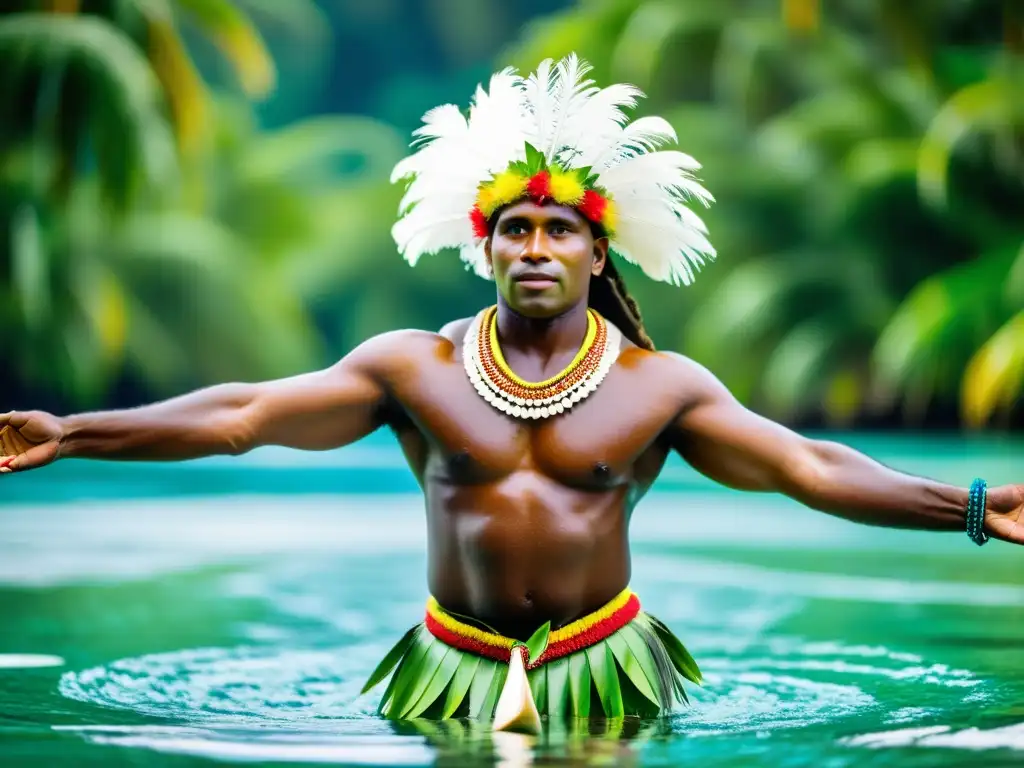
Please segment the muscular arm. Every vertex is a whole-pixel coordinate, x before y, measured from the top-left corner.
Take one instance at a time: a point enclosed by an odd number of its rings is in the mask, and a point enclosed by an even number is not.
[[[686,403],[668,432],[673,447],[698,471],[727,486],[743,490],[781,492],[812,508],[865,524],[916,529],[963,531],[969,490],[896,471],[846,446],[835,442],[808,439],[743,407],[713,375],[694,362],[673,355],[677,378],[687,390]],[[1010,516],[1005,530],[1024,541],[1024,531],[1016,525],[1024,495],[1019,486],[1006,486],[989,491],[989,509]]]
[[[278,445],[309,450],[324,450],[352,443],[380,427],[391,374],[402,366],[402,332],[379,336],[364,343],[335,365],[325,370],[263,383],[218,385],[148,406],[127,410],[81,414],[59,419],[43,414],[13,414],[4,418],[30,443],[44,441],[33,439],[33,429],[44,429],[52,419],[58,442],[55,456],[100,459],[141,460],[181,460],[221,454],[240,454],[262,445]],[[9,467],[14,470],[31,468],[35,463],[32,449],[23,449]]]

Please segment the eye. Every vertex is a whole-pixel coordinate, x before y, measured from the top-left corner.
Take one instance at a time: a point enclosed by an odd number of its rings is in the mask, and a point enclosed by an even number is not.
[[[508,225],[505,229],[505,234],[514,236],[524,234],[526,230],[523,226],[519,224],[514,223]]]

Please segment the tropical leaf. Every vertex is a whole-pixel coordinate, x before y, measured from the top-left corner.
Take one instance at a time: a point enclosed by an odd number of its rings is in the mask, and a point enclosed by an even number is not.
[[[175,0],[176,5],[182,9],[204,34],[212,39],[231,63],[245,92],[251,96],[264,97],[275,87],[276,75],[274,64],[259,32],[245,13],[229,0]]]
[[[623,717],[624,711],[621,689],[613,655],[605,642],[588,647],[585,652],[593,680],[606,717]]]
[[[485,707],[489,694],[499,670],[499,663],[491,659],[481,658],[478,669],[472,681],[470,689],[470,716],[477,717],[487,711]],[[493,701],[491,709],[493,711]]]
[[[408,669],[404,669],[405,674],[396,692],[395,701],[395,711],[398,717],[403,719],[407,717],[428,687],[448,654],[449,648],[430,636],[423,639],[426,644],[425,652],[415,658],[415,663],[410,663]]]
[[[790,418],[797,414],[801,408],[814,403],[827,384],[828,376],[834,363],[840,359],[844,350],[835,342],[843,338],[845,329],[837,322],[819,318],[812,318],[793,327],[772,350],[763,377],[762,385],[767,404],[776,413]]]
[[[129,39],[106,22],[91,17],[25,13],[0,18],[0,97],[7,108],[1,132],[24,139],[43,126],[61,126],[61,133],[69,138],[59,142],[69,165],[77,166],[83,146],[88,147],[106,197],[124,210],[144,184],[152,189],[172,183],[177,171],[174,144],[162,110],[162,93],[147,61]],[[56,76],[52,97],[44,101],[37,85]],[[87,101],[76,97],[79,93],[89,93]]]
[[[757,150],[773,161],[778,168],[809,181],[832,166],[843,157],[856,142],[868,140],[888,130],[888,108],[872,95],[859,90],[839,89],[817,94],[799,102],[761,125],[758,129],[755,138]]]
[[[1024,307],[1024,244],[1022,244],[1017,257],[1012,266],[1006,281],[1005,296],[1008,305],[1012,307]]]
[[[820,0],[783,0],[782,7],[782,15],[783,21],[787,28],[793,31],[804,33],[816,31],[819,27],[821,11],[820,6]]]
[[[528,682],[531,690],[531,694],[535,703],[540,707],[547,699],[547,669],[546,665],[530,671],[528,677]]]
[[[570,697],[569,680],[569,661],[565,658],[560,658],[546,664],[547,674],[547,713],[549,718],[560,718],[565,715]]]
[[[665,49],[669,42],[675,39],[711,34],[715,37],[729,17],[730,9],[727,3],[701,4],[670,2],[666,0],[655,0],[640,3],[623,28],[611,54],[612,73],[616,79],[635,84],[649,92],[657,70],[665,61]]]
[[[357,160],[358,173],[349,172],[349,177],[365,184],[387,181],[392,168],[405,152],[404,142],[393,128],[374,119],[354,115],[313,117],[274,132],[256,136],[237,162],[241,183],[253,183],[272,179],[290,183],[303,180],[314,181],[328,179],[336,189],[346,176],[337,170],[337,159],[348,157]],[[312,185],[307,183],[303,188],[308,190]]]
[[[11,269],[12,285],[19,304],[26,329],[31,333],[37,333],[50,318],[50,267],[47,257],[38,212],[33,205],[24,205],[15,214],[11,230]]]
[[[528,652],[528,664],[534,664],[546,650],[550,633],[550,620],[543,625],[527,640],[526,645]]]
[[[420,629],[420,625],[415,625],[406,632],[403,636],[390,650],[371,674],[360,693],[364,694],[373,688],[386,677],[398,663],[412,644]]]
[[[885,388],[897,392],[906,387],[928,381],[932,390],[940,381],[957,381],[961,363],[966,363],[973,345],[980,342],[998,322],[1003,285],[1016,254],[1016,248],[1002,249],[929,278],[920,284],[899,307],[880,335],[872,356],[875,373]]]
[[[992,78],[962,88],[945,103],[935,116],[921,140],[918,161],[918,183],[922,198],[936,207],[944,207],[947,201],[949,170],[953,155],[964,138],[973,133],[988,132],[1007,127],[1024,119],[1024,110],[1019,93],[1019,84],[1003,78]]]
[[[656,618],[648,615],[651,625],[662,641],[676,669],[687,679],[696,684],[702,684],[702,675],[695,661],[682,643],[669,628]]]
[[[443,721],[452,717],[462,704],[469,692],[471,685],[480,662],[480,657],[463,652],[460,656],[459,664],[449,687],[441,717]]]
[[[493,676],[482,700],[480,708],[474,715],[478,718],[485,719],[492,719],[501,692],[503,688],[508,675],[509,669],[508,664],[496,664]]]
[[[463,654],[456,649],[448,647],[444,649],[442,658],[429,680],[421,695],[403,716],[412,719],[420,716],[440,698],[458,670]]]
[[[1024,311],[1016,314],[987,341],[980,348],[968,363],[962,383],[962,413],[965,423],[969,426],[977,428],[985,425],[998,410],[1010,410],[1020,399],[1024,391]]]
[[[207,135],[209,114],[208,95],[206,88],[193,61],[186,50],[171,16],[168,12],[148,18],[148,53],[155,73],[164,88],[180,148],[187,154],[198,151]]]
[[[618,664],[636,689],[655,706],[660,706],[660,702],[656,693],[640,662],[636,657],[624,634],[620,632],[609,637],[607,642]]]
[[[570,692],[573,716],[579,718],[588,718],[590,713],[591,691],[591,672],[587,654],[582,652],[568,656]]]
[[[659,674],[659,670],[656,660],[652,655],[646,639],[642,633],[636,626],[627,625],[620,632],[647,680],[651,689],[655,693],[658,703],[669,701],[672,696],[672,685],[670,681]]]

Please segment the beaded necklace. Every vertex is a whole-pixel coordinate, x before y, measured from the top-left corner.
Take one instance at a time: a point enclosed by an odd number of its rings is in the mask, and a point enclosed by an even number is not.
[[[478,393],[495,408],[516,418],[533,419],[547,418],[564,412],[591,394],[604,379],[618,355],[621,342],[621,334],[615,326],[610,325],[594,310],[588,308],[588,330],[581,348],[570,364],[555,376],[540,382],[528,382],[517,376],[508,366],[501,351],[497,335],[496,305],[479,312],[464,339],[463,359],[466,372]]]

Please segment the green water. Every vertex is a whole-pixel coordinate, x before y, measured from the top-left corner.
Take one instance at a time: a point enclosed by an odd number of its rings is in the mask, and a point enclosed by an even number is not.
[[[391,442],[376,438],[340,452],[311,455],[264,450],[247,458],[160,466],[65,462],[45,472],[3,479],[0,509],[0,667],[0,763],[6,765],[204,765],[227,761],[266,765],[309,763],[355,765],[530,765],[997,766],[1024,763],[1024,551],[995,542],[979,550],[963,536],[869,529],[810,512],[784,498],[726,492],[674,462],[633,521],[634,585],[646,608],[672,625],[706,671],[706,686],[691,693],[694,705],[665,721],[551,729],[539,739],[495,738],[470,726],[391,725],[373,717],[376,695],[358,696],[362,681],[391,643],[423,613],[424,524],[414,485]],[[1022,480],[1024,444],[1011,440],[848,439],[892,466],[962,484],[980,473],[994,483]],[[24,654],[51,655],[50,666],[24,667]]]

